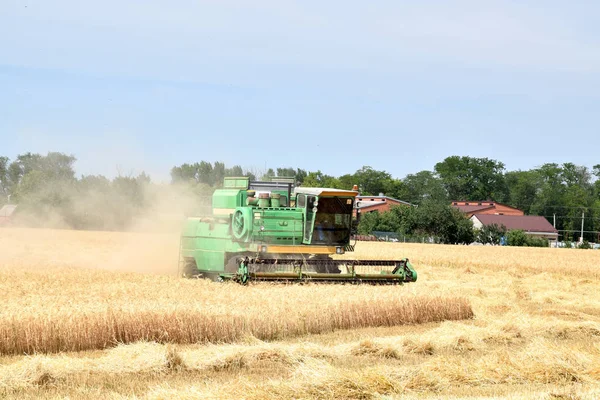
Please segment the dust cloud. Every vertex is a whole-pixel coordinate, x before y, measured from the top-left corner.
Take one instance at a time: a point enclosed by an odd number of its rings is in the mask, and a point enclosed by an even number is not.
[[[210,209],[210,195],[188,186],[144,183],[137,186],[139,196],[126,196],[98,187],[88,190],[78,190],[66,188],[58,188],[68,201],[68,208],[53,207],[43,204],[34,209],[30,206],[19,209],[10,225],[0,229],[0,267],[21,267],[34,270],[53,268],[90,268],[114,271],[176,275],[178,271],[179,239],[181,229],[186,218],[191,215],[205,215]],[[131,199],[144,198],[144,204],[134,204]]]
[[[0,269],[25,269],[33,272],[41,270],[53,269],[76,268],[87,268],[126,272],[134,272],[176,275],[178,271],[179,234],[175,233],[104,232],[38,228],[6,228],[0,228]]]

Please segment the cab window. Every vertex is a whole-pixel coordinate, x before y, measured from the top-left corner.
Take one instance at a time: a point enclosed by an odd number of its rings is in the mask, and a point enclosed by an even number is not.
[[[301,207],[301,208],[305,207],[306,203],[306,196],[302,194],[299,194],[297,198],[297,207]]]

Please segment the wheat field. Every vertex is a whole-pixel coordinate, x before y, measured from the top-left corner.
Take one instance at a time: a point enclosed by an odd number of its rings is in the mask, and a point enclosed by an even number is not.
[[[356,252],[345,257],[394,259],[408,256],[420,275],[418,282],[402,286],[255,285],[248,287],[176,278],[178,234],[155,234],[13,229],[0,229],[0,398],[112,398],[116,399],[229,398],[427,398],[600,399],[600,300],[598,280],[600,252],[569,249],[539,249],[385,243],[358,243]]]

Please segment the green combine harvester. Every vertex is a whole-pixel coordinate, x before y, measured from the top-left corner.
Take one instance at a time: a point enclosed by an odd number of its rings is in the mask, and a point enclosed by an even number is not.
[[[418,275],[407,259],[394,260],[359,260],[333,259],[331,255],[340,255],[354,250],[354,246],[350,244],[354,202],[358,190],[294,187],[293,179],[275,178],[271,181],[251,181],[247,178],[225,178],[223,188],[215,190],[212,200],[212,216],[187,218],[182,232],[180,251],[180,271],[183,276],[207,278],[216,281],[231,280],[245,284],[250,281],[283,281],[384,284],[399,284],[416,281]]]

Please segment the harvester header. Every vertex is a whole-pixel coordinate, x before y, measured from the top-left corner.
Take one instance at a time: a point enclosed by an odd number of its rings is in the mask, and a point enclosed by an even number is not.
[[[330,257],[335,254],[340,255],[355,249],[350,243],[354,202],[358,190],[295,187],[293,178],[275,178],[270,181],[251,181],[246,177],[225,178],[223,188],[215,190],[212,200],[212,216],[187,218],[181,237],[181,262],[183,275],[204,277],[215,280],[233,280],[243,283],[251,280],[315,281],[365,283],[399,283],[416,281],[416,273],[407,259],[396,261],[368,260],[335,260]]]

